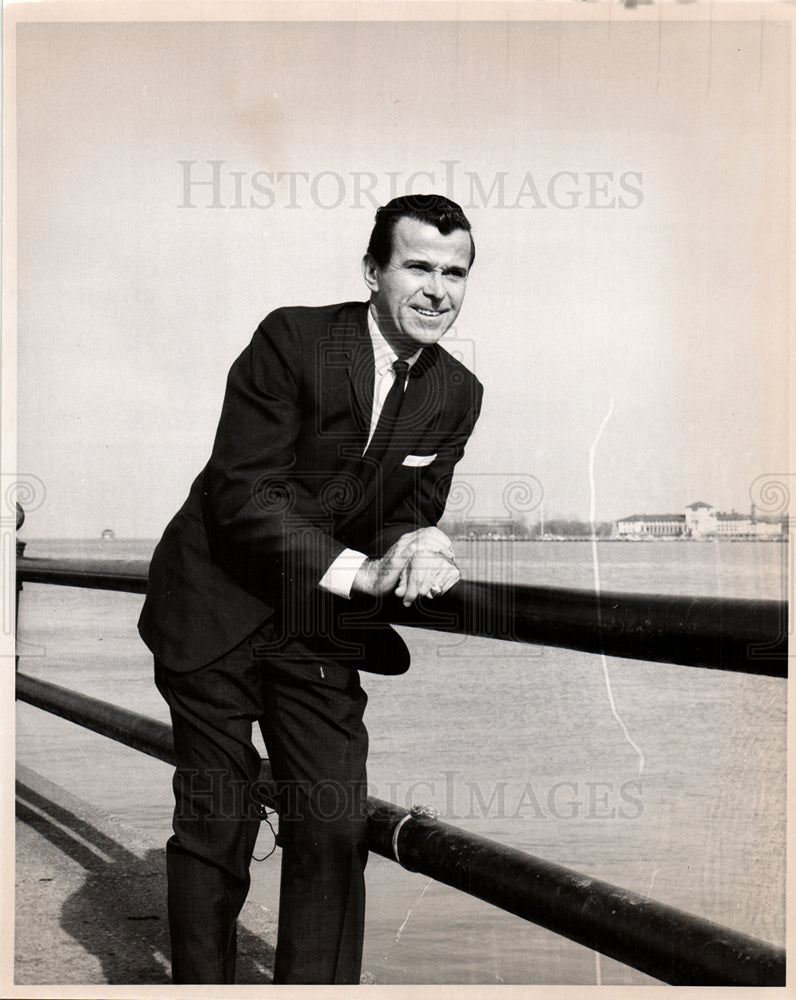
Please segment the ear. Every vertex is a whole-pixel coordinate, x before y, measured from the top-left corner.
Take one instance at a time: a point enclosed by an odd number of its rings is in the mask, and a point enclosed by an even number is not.
[[[363,257],[362,264],[362,270],[365,283],[372,292],[378,292],[379,288],[379,269],[377,263],[371,254],[367,254]]]

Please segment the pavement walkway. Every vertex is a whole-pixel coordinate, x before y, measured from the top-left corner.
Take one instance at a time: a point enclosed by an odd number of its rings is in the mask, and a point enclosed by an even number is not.
[[[86,802],[75,797],[24,766],[17,765],[15,980],[16,985],[84,985],[107,984],[150,985],[170,983],[168,929],[165,902],[165,850]],[[240,917],[238,944],[238,982],[249,984],[271,983],[277,924],[273,913],[248,901]]]

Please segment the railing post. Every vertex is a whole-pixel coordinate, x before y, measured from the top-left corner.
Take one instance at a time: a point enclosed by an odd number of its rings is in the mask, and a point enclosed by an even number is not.
[[[15,633],[15,647],[17,647],[19,610],[19,599],[23,585],[18,572],[15,575],[15,615],[14,619]],[[18,532],[25,520],[25,514],[22,506],[17,500],[16,505],[16,531]],[[16,538],[16,556],[17,560],[23,558],[26,545],[26,542]],[[15,669],[18,669],[19,656],[15,649]]]

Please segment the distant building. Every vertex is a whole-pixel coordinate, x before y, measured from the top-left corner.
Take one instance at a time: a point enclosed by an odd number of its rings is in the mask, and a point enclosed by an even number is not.
[[[715,507],[702,501],[698,501],[689,505],[685,509],[685,527],[684,534],[690,537],[700,537],[715,534],[717,521]]]
[[[782,536],[782,525],[780,520],[765,520],[755,516],[754,508],[749,516],[734,511],[727,513],[716,511],[715,507],[700,500],[687,506],[683,514],[634,515],[616,521],[616,535],[620,538],[632,539],[674,537],[691,538],[695,539],[717,537],[777,538]]]
[[[616,532],[621,537],[673,537],[682,536],[685,531],[685,514],[641,514],[628,517],[616,522]]]

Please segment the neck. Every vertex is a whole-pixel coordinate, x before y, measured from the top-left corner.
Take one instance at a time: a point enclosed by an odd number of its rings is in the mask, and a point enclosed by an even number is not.
[[[381,315],[376,311],[375,305],[371,302],[369,306],[370,313],[381,335],[400,360],[406,360],[421,351],[423,345],[419,345],[414,341],[406,337],[394,328],[388,318]]]

